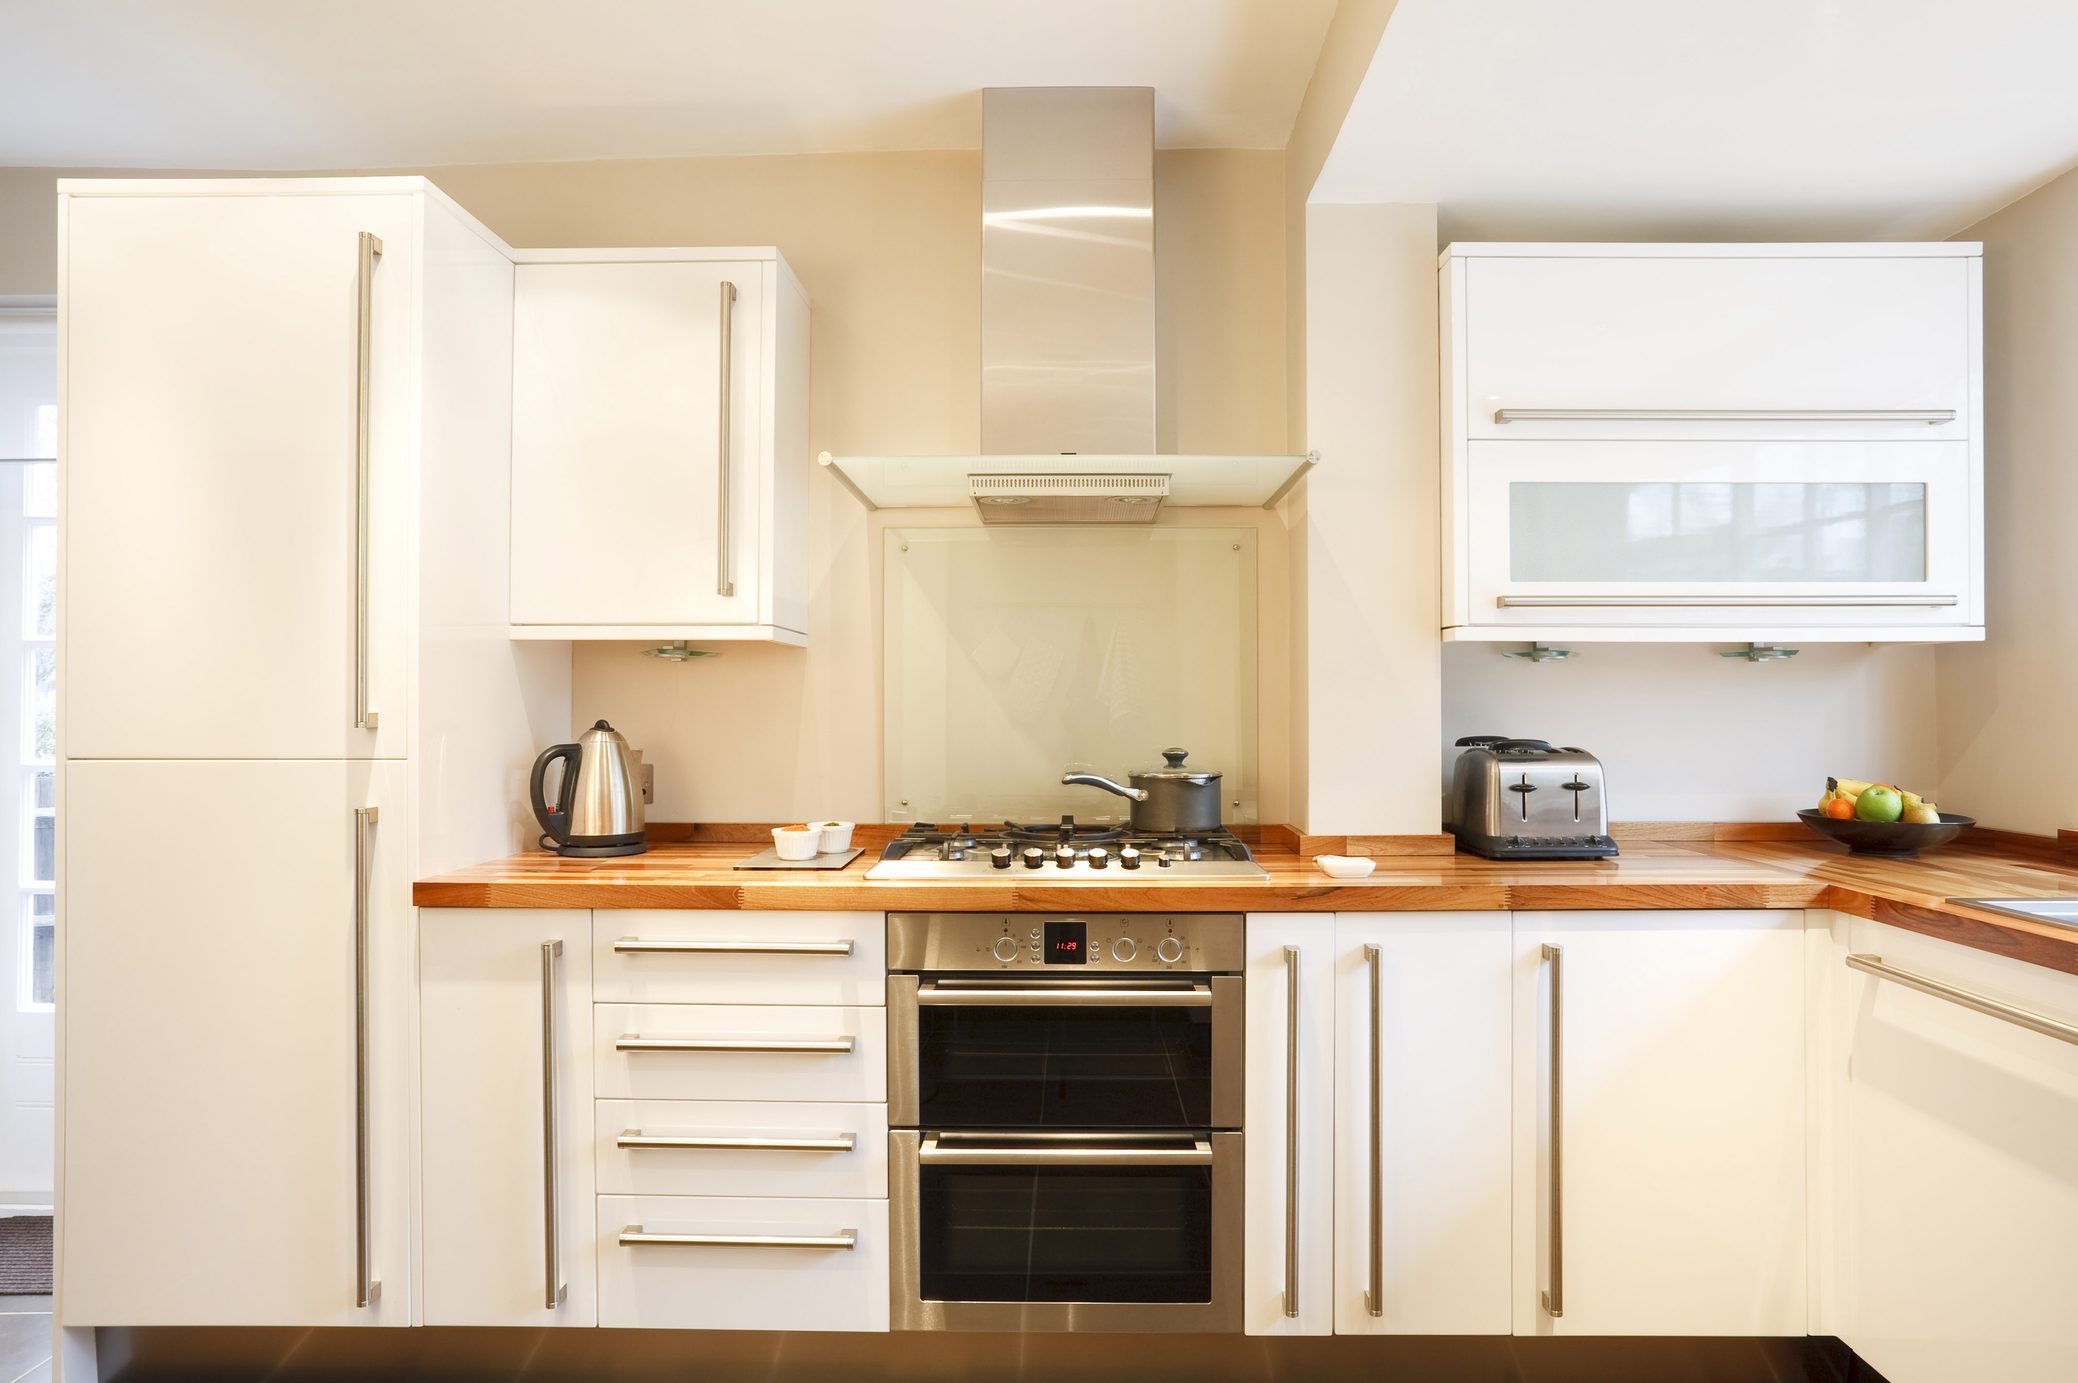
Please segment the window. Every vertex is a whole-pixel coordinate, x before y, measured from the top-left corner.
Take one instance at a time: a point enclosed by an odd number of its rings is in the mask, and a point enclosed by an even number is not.
[[[31,462],[20,466],[22,572],[20,634],[21,676],[19,782],[22,830],[18,849],[22,944],[17,1003],[23,1009],[49,1008],[54,1004],[55,914],[55,680],[56,676],[55,611],[57,560],[55,521],[55,462]]]

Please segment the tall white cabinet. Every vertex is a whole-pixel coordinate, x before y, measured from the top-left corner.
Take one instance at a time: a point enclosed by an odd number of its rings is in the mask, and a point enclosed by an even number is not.
[[[510,790],[535,750],[568,732],[568,659],[512,649],[505,635],[512,269],[508,249],[421,179],[61,182],[60,1011],[59,1324],[404,1325],[414,1320],[412,1206],[417,1140],[414,876],[514,850],[524,838]]]

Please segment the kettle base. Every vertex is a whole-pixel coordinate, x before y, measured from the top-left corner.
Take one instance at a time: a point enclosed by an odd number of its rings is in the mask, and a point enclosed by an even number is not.
[[[644,853],[647,848],[645,833],[638,832],[627,835],[607,837],[575,838],[569,843],[557,843],[545,835],[540,842],[544,848],[557,855],[567,858],[606,858],[627,856]]]

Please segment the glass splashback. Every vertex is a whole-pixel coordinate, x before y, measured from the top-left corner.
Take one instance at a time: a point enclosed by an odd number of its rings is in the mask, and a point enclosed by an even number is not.
[[[1131,804],[1100,790],[1059,784],[1070,764],[1115,776],[1158,762],[1164,745],[1186,746],[1192,765],[1223,772],[1225,821],[1256,820],[1258,772],[1256,533],[1250,528],[1160,526],[1129,529],[890,529],[884,549],[885,809],[888,821],[1051,819],[1068,812],[1085,821],[1125,820]]]
[[[1510,576],[1516,581],[1715,583],[1918,582],[1926,580],[1927,526],[1926,485],[1918,483],[1630,482],[1539,481],[1510,484]]]

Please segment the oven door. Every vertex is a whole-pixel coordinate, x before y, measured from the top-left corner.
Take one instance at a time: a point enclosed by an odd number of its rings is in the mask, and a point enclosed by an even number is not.
[[[1237,1331],[1241,1322],[1243,1207],[1242,1134],[997,1134],[898,1130],[889,1134],[893,1208],[891,1325],[903,1330],[1205,1332]]]
[[[892,1125],[962,1129],[1103,1130],[1195,1130],[1239,1127],[1242,1117],[1242,980],[1236,976],[1078,977],[1070,980],[897,975],[887,981],[890,1036],[889,1120]]]

